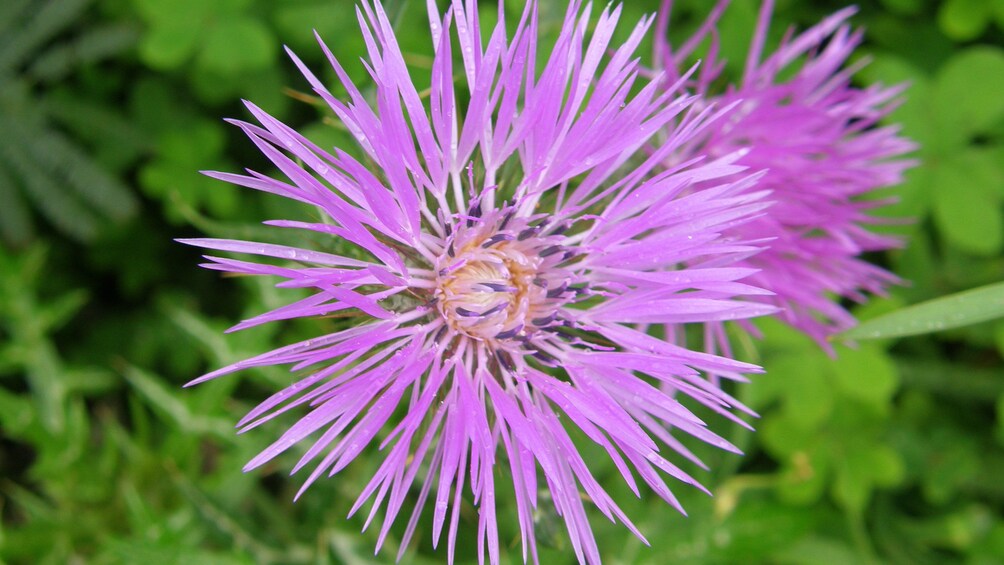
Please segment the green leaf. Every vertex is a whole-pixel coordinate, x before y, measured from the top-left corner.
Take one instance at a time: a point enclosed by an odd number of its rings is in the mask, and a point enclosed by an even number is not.
[[[848,331],[838,335],[835,339],[848,340],[875,339],[901,337],[928,333],[983,322],[1004,316],[1004,283],[997,283],[910,306],[898,311],[867,321]]]
[[[181,24],[187,23],[191,26],[196,27],[212,14],[214,6],[214,2],[203,0],[174,0],[167,2],[160,0],[133,0],[133,4],[141,17],[152,25]]]
[[[924,7],[924,0],[881,0],[882,5],[891,12],[904,15],[913,15],[919,13]]]
[[[995,169],[989,169],[977,158],[972,157],[968,152],[939,163],[930,170],[930,188],[933,192],[934,217],[939,230],[948,241],[962,251],[983,256],[992,256],[998,254],[1004,246],[1004,220],[997,191]]]
[[[37,0],[7,0],[4,2],[0,3],[0,36],[4,36],[12,29],[16,27],[20,22],[20,17],[30,5]]]
[[[39,55],[33,62],[28,72],[32,76],[40,80],[51,83],[63,78],[73,70],[84,64],[105,60],[130,48],[137,42],[140,34],[134,25],[113,24],[96,27],[83,33],[68,43],[58,45]]]
[[[48,300],[44,307],[36,315],[39,326],[50,332],[60,329],[85,305],[88,299],[88,292],[83,289],[78,289],[52,300]]]
[[[805,450],[808,446],[812,446],[818,434],[818,430],[807,429],[798,425],[786,414],[777,414],[765,420],[759,427],[759,439],[766,449],[776,458],[786,458]]]
[[[1000,444],[1004,444],[1004,394],[998,397],[995,407],[996,413],[996,436]]]
[[[993,13],[998,27],[1004,29],[1004,0],[991,0],[991,9]]]
[[[29,210],[14,184],[12,177],[5,169],[4,164],[0,160],[0,234],[6,242],[16,245],[22,245],[32,238],[34,231]]]
[[[755,4],[751,2],[735,2],[725,12],[719,21],[718,28],[721,47],[721,59],[725,64],[727,76],[740,76],[743,67],[750,42],[752,31],[755,27],[757,13]]]
[[[873,346],[856,349],[841,349],[837,360],[833,367],[833,371],[836,377],[835,381],[844,396],[860,400],[882,412],[887,412],[891,398],[898,386],[898,374],[895,366],[885,353]]]
[[[830,456],[817,443],[809,446],[807,450],[795,452],[783,461],[776,490],[778,497],[788,504],[800,506],[812,505],[818,502],[823,495],[831,473],[832,462]]]
[[[839,459],[836,463],[836,475],[832,488],[832,494],[837,503],[854,515],[860,515],[869,502],[873,485],[868,468],[865,466],[869,463],[861,452],[852,452],[845,458]]]
[[[214,159],[221,153],[226,141],[224,124],[214,121],[201,120],[164,132],[158,140],[158,147],[160,155],[166,160],[191,168],[195,172],[201,166],[205,166],[210,160]]]
[[[138,208],[137,202],[130,189],[117,177],[109,174],[97,165],[73,142],[55,130],[39,131],[32,139],[25,139],[25,146],[36,162],[47,168],[49,175],[62,185],[64,192],[69,194],[76,192],[80,199],[102,215],[113,220],[124,220],[132,216]]]
[[[163,380],[136,367],[130,366],[125,371],[124,375],[126,379],[151,408],[155,412],[178,429],[186,433],[195,435],[210,434],[218,441],[232,443],[235,435],[231,424],[221,418],[194,412],[184,398],[185,391],[181,388],[171,389],[164,385]]]
[[[909,240],[907,248],[893,255],[894,272],[906,280],[911,281],[911,285],[898,289],[896,295],[902,298],[905,304],[920,302],[942,294],[944,274],[935,254],[933,239],[935,234],[929,229],[918,229]]]
[[[330,41],[338,41],[339,47],[343,52],[350,51],[343,42],[349,43],[352,47],[351,51],[361,52],[366,48],[354,18],[348,18],[339,10],[331,9],[331,4],[326,0],[308,0],[277,6],[272,19],[283,40],[296,50],[308,50],[313,53],[317,48],[316,41],[309,30],[313,29],[323,38]]]
[[[228,75],[238,74],[243,71],[263,69],[273,61],[276,53],[277,41],[268,28],[258,21],[247,17],[233,17],[214,26],[205,38],[205,45],[198,59],[198,63],[205,69]]]
[[[25,150],[24,145],[3,143],[0,147],[0,166],[7,165],[21,179],[25,194],[44,215],[63,232],[79,240],[85,241],[90,239],[97,233],[99,221],[95,214],[83,206],[52,179],[48,172],[41,167]],[[1,127],[11,132],[14,128],[3,127],[10,124],[10,120],[3,120]]]
[[[732,563],[743,562],[760,562],[776,552],[791,546],[810,531],[816,516],[810,509],[784,506],[771,501],[751,499],[743,501],[727,519],[713,530],[712,534],[727,534],[727,539],[714,545],[725,545],[717,550],[721,560],[716,562]]]
[[[171,70],[179,67],[189,59],[196,50],[198,43],[204,32],[204,28],[192,22],[179,22],[181,23],[155,26],[144,35],[139,47],[139,55],[141,60],[150,67],[157,70]]]
[[[0,387],[0,421],[3,425],[5,434],[15,437],[21,436],[35,420],[35,411],[28,397],[13,394]]]
[[[784,410],[790,425],[807,430],[816,429],[829,418],[833,407],[834,399],[832,387],[826,376],[826,371],[829,360],[820,353],[811,351],[806,354],[777,359],[771,365],[772,374],[778,368],[778,372],[774,376],[790,384],[797,384],[785,391]]]
[[[866,464],[876,485],[884,487],[893,487],[901,484],[905,476],[905,469],[904,464],[897,451],[887,445],[878,444],[869,448],[864,455],[866,459]]]
[[[819,535],[814,535],[802,540],[781,554],[778,563],[825,563],[829,565],[860,565],[862,559],[850,546]]]
[[[153,143],[147,136],[147,129],[140,127],[132,117],[124,115],[120,108],[114,107],[80,98],[71,89],[60,89],[49,96],[44,102],[45,112],[56,122],[73,133],[75,138],[87,141],[94,149],[95,156],[115,171],[125,167],[143,153],[152,151]]]
[[[916,391],[928,391],[943,399],[957,399],[969,403],[984,403],[1004,394],[1004,379],[1000,378],[999,369],[993,366],[983,367],[972,366],[931,357],[914,359],[905,357],[896,359],[897,372],[903,380],[904,389]]]
[[[931,111],[933,84],[914,63],[899,56],[888,54],[881,54],[861,70],[860,77],[865,83],[904,84],[909,85],[903,96],[903,103],[894,109],[886,120],[891,123],[902,124],[904,134],[919,143],[923,151],[938,141],[938,131],[934,122],[930,119]]]
[[[922,469],[922,491],[926,500],[934,504],[940,505],[951,501],[964,486],[971,483],[981,470],[981,464],[978,445],[974,439],[950,428],[937,428],[926,433],[924,439],[928,447]]]
[[[934,93],[934,110],[942,128],[942,135],[948,135],[958,131],[957,136],[970,136],[987,130],[1004,115],[1004,61],[1004,51],[996,47],[982,46],[961,51],[950,59],[939,72],[936,78]],[[960,137],[959,141],[968,141],[964,137]]]
[[[1000,563],[1000,558],[1004,553],[1004,524],[998,520],[984,537],[974,544],[968,556],[967,565],[996,565]]]
[[[13,26],[12,30],[3,43],[3,49],[0,49],[0,68],[10,68],[20,65],[33,56],[38,48],[50,40],[62,30],[78,19],[91,0],[50,0],[31,10],[31,16],[19,26]]]
[[[990,19],[990,7],[986,0],[946,0],[941,5],[937,16],[939,26],[947,36],[957,41],[967,41],[977,38],[985,31]]]
[[[904,238],[912,243],[915,237],[916,232],[927,227],[920,221],[928,216],[932,203],[932,175],[928,167],[921,163],[920,167],[914,167],[906,171],[903,182],[896,186],[891,193],[895,195],[895,201],[878,208],[875,215],[885,218],[895,218],[897,221],[876,225],[872,230],[878,233],[895,235]],[[889,193],[876,193],[874,197],[881,198],[888,197]]]

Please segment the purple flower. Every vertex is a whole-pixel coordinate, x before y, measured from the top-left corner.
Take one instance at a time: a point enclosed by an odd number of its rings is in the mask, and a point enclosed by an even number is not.
[[[637,477],[673,506],[680,508],[661,474],[704,489],[665,456],[669,451],[701,464],[667,429],[737,452],[684,405],[702,405],[742,424],[732,411],[739,403],[699,374],[701,370],[740,377],[759,368],[670,344],[645,332],[646,326],[737,319],[773,312],[773,306],[732,299],[764,292],[738,281],[752,272],[730,264],[757,249],[743,241],[718,235],[755,215],[766,206],[732,155],[656,173],[656,167],[720,116],[711,110],[691,111],[692,98],[666,93],[661,80],[642,81],[633,53],[653,20],[639,22],[624,45],[610,43],[621,8],[604,10],[589,37],[590,6],[573,2],[544,68],[537,70],[537,6],[529,2],[510,38],[503,16],[483,44],[475,1],[456,1],[443,17],[429,1],[434,56],[427,99],[416,90],[382,5],[365,3],[357,11],[368,50],[368,68],[375,86],[372,103],[356,88],[327,48],[321,44],[350,99],[338,101],[292,53],[294,62],[359,143],[364,160],[337,148],[330,154],[252,104],[246,105],[261,125],[234,121],[286,178],[210,172],[217,179],[306,203],[325,221],[269,221],[269,225],[313,232],[353,244],[349,255],[263,243],[213,239],[183,240],[198,247],[275,258],[280,265],[209,256],[206,267],[226,272],[280,277],[279,286],[312,289],[311,296],[237,324],[237,330],[277,320],[350,313],[354,325],[227,366],[193,381],[198,383],[253,366],[289,365],[299,379],[255,408],[238,424],[243,432],[293,409],[307,412],[246,467],[249,471],[313,436],[294,470],[314,466],[300,493],[321,476],[339,472],[366,450],[383,461],[352,510],[370,503],[369,521],[384,508],[378,548],[408,499],[414,505],[401,546],[404,550],[430,497],[434,543],[448,530],[448,558],[452,561],[461,500],[466,490],[478,509],[479,553],[500,560],[495,508],[498,475],[511,477],[525,557],[536,561],[534,514],[547,499],[565,523],[578,560],[599,562],[583,499],[641,536],[591,473],[566,428],[573,427],[605,450],[633,492],[640,493]],[[665,143],[647,157],[640,150],[672,122],[679,122]],[[453,42],[458,41],[462,67],[454,69]],[[695,182],[713,186],[699,192],[688,190]]]
[[[860,64],[847,65],[848,59],[863,37],[860,31],[852,32],[846,22],[855,9],[844,9],[797,36],[790,30],[774,53],[761,60],[774,2],[764,0],[740,82],[721,92],[714,91],[723,66],[718,58],[715,24],[729,2],[720,0],[699,30],[676,51],[665,41],[672,1],[664,1],[656,39],[656,65],[673,83],[679,78],[689,56],[710,34],[711,46],[696,77],[686,83],[705,103],[733,109],[717,127],[709,128],[669,162],[673,163],[701,155],[712,157],[746,150],[736,163],[767,172],[751,190],[770,189],[773,204],[764,215],[734,228],[730,234],[748,241],[766,241],[767,249],[742,263],[760,271],[746,280],[775,293],[758,299],[780,307],[779,318],[809,335],[829,350],[826,337],[856,324],[852,315],[839,304],[839,298],[864,301],[866,292],[882,294],[887,285],[898,282],[896,276],[862,259],[862,254],[897,247],[898,240],[870,232],[866,226],[879,222],[867,212],[890,201],[875,197],[875,191],[901,183],[903,171],[914,164],[900,157],[914,149],[914,144],[898,135],[899,127],[879,126],[877,122],[893,108],[904,87],[870,86],[864,89],[851,86],[851,79]],[[728,351],[720,326],[708,327],[708,336]]]

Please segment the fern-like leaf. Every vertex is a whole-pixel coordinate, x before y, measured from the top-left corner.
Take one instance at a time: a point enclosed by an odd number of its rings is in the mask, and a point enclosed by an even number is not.
[[[11,26],[0,40],[0,69],[13,69],[22,65],[41,47],[76,20],[84,11],[91,0],[48,0],[38,9],[34,6],[30,6],[20,15],[28,17],[20,26]]]
[[[34,234],[29,210],[14,181],[12,174],[1,161],[0,164],[0,237],[18,246],[25,244]]]
[[[115,24],[96,27],[65,43],[53,46],[36,57],[28,69],[27,75],[33,79],[42,82],[53,83],[63,78],[79,66],[101,61],[118,54],[136,44],[139,39],[140,33],[136,26],[125,24]]]

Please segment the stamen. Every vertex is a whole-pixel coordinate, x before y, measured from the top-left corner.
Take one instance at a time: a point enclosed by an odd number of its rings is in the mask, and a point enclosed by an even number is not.
[[[516,368],[509,354],[502,350],[499,349],[495,351],[495,355],[500,365],[500,366],[504,368],[510,372],[515,372]]]
[[[547,292],[546,296],[549,298],[554,298],[558,297],[566,292],[568,285],[567,280],[560,287],[551,290]]]
[[[486,249],[499,242],[504,241],[511,241],[513,238],[513,236],[509,234],[496,234],[484,242],[481,247]]]
[[[555,236],[564,234],[570,227],[570,223],[561,223],[547,234],[547,235],[551,236]]]
[[[481,285],[488,288],[491,292],[508,292],[510,293],[519,291],[516,287],[508,285],[497,283],[486,283],[482,282]]]
[[[557,311],[548,316],[539,318],[536,318],[530,321],[536,326],[539,327],[547,326],[555,320],[557,316]]]
[[[461,259],[455,263],[445,268],[440,270],[438,273],[440,277],[444,277],[448,274],[461,268],[466,265],[466,259]]]
[[[519,232],[518,237],[517,236],[518,241],[524,241],[529,238],[537,234],[541,230],[536,227],[531,227],[523,230]]]
[[[514,217],[515,210],[510,210],[504,217],[498,228],[500,231],[504,230],[510,221]],[[503,208],[507,207],[507,203],[504,203]]]
[[[482,316],[488,316],[502,311],[509,307],[509,302],[503,302],[485,312],[480,315]]]
[[[467,215],[468,216],[467,223],[467,227],[471,227],[475,224],[475,219],[481,218],[482,214],[482,210],[481,205],[479,200],[473,203],[469,209]]]
[[[563,263],[576,258],[581,257],[582,253],[574,251],[567,251],[562,258],[559,263]]]
[[[536,347],[532,356],[547,366],[556,367],[560,364],[557,358],[542,350]]]
[[[499,333],[495,335],[495,339],[509,339],[515,336],[524,328],[523,324],[520,324],[515,327],[509,330],[504,331]]]
[[[447,331],[448,330],[448,326],[444,324],[440,328],[434,336],[433,341],[436,342],[440,341]]]

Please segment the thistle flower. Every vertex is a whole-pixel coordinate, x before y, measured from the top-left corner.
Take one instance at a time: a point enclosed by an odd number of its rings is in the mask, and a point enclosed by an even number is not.
[[[326,222],[270,221],[269,225],[318,233],[353,244],[354,254],[214,238],[183,241],[194,246],[284,260],[279,265],[208,256],[210,270],[283,278],[277,286],[313,289],[314,295],[237,324],[235,330],[286,319],[353,313],[354,325],[242,361],[197,378],[193,384],[252,367],[288,364],[298,379],[251,411],[238,425],[244,432],[293,409],[307,413],[245,467],[252,470],[317,433],[293,470],[314,466],[299,495],[320,476],[337,474],[366,450],[383,461],[351,511],[372,501],[367,524],[384,508],[377,550],[411,494],[416,498],[401,546],[404,551],[431,496],[433,543],[448,529],[448,559],[453,560],[460,505],[465,489],[478,509],[478,553],[499,562],[496,509],[498,466],[511,478],[525,558],[537,560],[533,520],[546,487],[555,512],[563,518],[577,559],[594,564],[601,559],[583,505],[586,497],[603,514],[642,536],[593,476],[566,428],[574,427],[605,450],[633,492],[640,494],[637,476],[669,504],[681,508],[660,473],[703,489],[668,457],[668,451],[701,464],[668,429],[734,452],[736,448],[710,430],[685,404],[702,405],[740,423],[735,400],[699,374],[699,370],[740,375],[758,367],[674,346],[641,330],[640,326],[736,319],[772,312],[773,307],[735,299],[764,292],[740,282],[751,270],[729,265],[757,248],[718,234],[757,214],[765,205],[731,155],[654,174],[655,167],[720,116],[712,110],[690,111],[691,99],[664,91],[661,80],[641,81],[634,51],[653,21],[641,20],[622,46],[610,42],[621,8],[604,9],[587,40],[591,6],[572,2],[544,68],[537,71],[537,5],[530,1],[509,39],[501,7],[497,25],[483,44],[476,2],[455,0],[445,16],[428,2],[434,57],[427,101],[416,89],[380,2],[357,7],[375,90],[373,108],[318,37],[350,100],[338,101],[292,52],[292,59],[359,144],[368,164],[341,149],[327,152],[249,102],[247,107],[261,125],[234,121],[286,178],[209,172],[214,178],[305,203],[324,216]],[[650,157],[639,151],[673,120],[681,124]],[[460,47],[462,69],[454,70],[453,33]],[[695,194],[687,187],[728,178]]]
[[[761,61],[773,8],[773,0],[763,1],[741,80],[720,93],[716,88],[724,65],[718,58],[715,24],[730,2],[720,0],[697,32],[675,51],[666,40],[672,1],[665,0],[659,18],[655,51],[656,69],[666,72],[668,84],[680,78],[686,60],[710,34],[710,46],[699,73],[687,86],[708,104],[733,105],[733,111],[716,127],[707,129],[670,162],[705,154],[712,157],[747,149],[736,163],[767,172],[753,190],[770,189],[773,205],[762,216],[734,228],[732,234],[747,241],[768,240],[767,249],[742,263],[759,271],[747,280],[774,293],[759,299],[780,307],[779,317],[830,350],[826,337],[856,324],[854,318],[839,302],[839,298],[862,302],[868,293],[880,294],[898,279],[892,274],[864,260],[861,254],[897,247],[899,240],[870,232],[866,227],[878,221],[867,212],[890,201],[874,197],[875,191],[901,183],[903,171],[914,163],[901,157],[915,146],[898,134],[899,127],[879,126],[878,121],[892,110],[904,87],[870,86],[862,89],[851,85],[851,78],[864,63],[846,64],[863,37],[861,30],[852,32],[847,23],[855,8],[843,9],[797,36],[790,29],[775,51]],[[707,327],[708,340],[729,351],[719,323]]]

